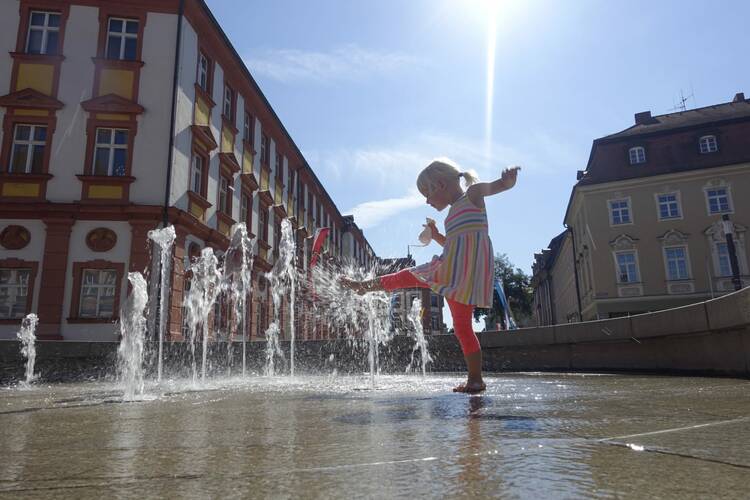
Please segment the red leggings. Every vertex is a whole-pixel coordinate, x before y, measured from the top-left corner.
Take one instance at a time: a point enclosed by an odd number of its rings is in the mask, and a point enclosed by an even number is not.
[[[474,305],[460,303],[446,298],[453,319],[455,336],[456,336],[465,355],[469,355],[481,350],[479,342],[473,330],[472,319]],[[380,282],[384,289],[389,292],[397,289],[410,288],[430,288],[430,286],[415,277],[410,271],[405,269],[396,273],[385,275],[380,277]]]

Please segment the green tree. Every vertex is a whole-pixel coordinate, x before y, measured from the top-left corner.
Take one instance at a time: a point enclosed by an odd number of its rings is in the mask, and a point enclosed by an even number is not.
[[[533,290],[530,284],[530,277],[521,269],[514,266],[510,261],[506,254],[496,254],[494,258],[494,274],[495,278],[500,280],[502,284],[515,321],[520,326],[526,325],[530,319],[532,314]],[[480,320],[490,313],[490,309],[475,308],[474,313],[475,320]],[[499,303],[494,305],[499,308]]]

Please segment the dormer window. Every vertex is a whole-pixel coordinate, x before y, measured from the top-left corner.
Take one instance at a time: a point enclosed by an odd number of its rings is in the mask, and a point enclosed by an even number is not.
[[[718,147],[715,135],[708,135],[700,138],[699,140],[700,154],[708,154],[713,153],[718,151]]]
[[[629,160],[631,165],[640,164],[646,162],[646,158],[645,149],[641,146],[637,146],[629,149]]]

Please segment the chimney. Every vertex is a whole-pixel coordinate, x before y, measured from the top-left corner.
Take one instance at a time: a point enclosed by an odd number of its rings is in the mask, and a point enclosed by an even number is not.
[[[745,101],[745,96],[743,92],[740,92],[735,95],[733,100],[732,102],[734,103],[741,102]]]
[[[643,125],[648,124],[652,122],[652,118],[651,113],[650,111],[643,111],[645,112],[636,113],[635,116],[635,124],[638,125]]]

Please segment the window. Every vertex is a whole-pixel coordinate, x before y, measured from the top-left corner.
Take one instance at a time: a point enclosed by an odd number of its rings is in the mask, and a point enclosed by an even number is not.
[[[232,121],[234,117],[233,113],[233,109],[234,97],[232,89],[226,84],[224,88],[223,111],[223,115],[227,120]]]
[[[96,140],[93,169],[93,175],[112,176],[122,176],[126,175],[128,139],[128,130],[120,129],[96,128]]]
[[[629,204],[628,198],[623,200],[609,200],[611,225],[628,224],[632,222],[630,215]]]
[[[438,307],[439,305],[438,296],[434,294],[431,294],[430,299],[430,303],[431,307]]]
[[[58,54],[59,48],[60,14],[53,12],[49,12],[31,11],[30,16],[29,29],[27,34],[26,53],[33,54],[43,54],[54,55]]]
[[[431,318],[431,330],[435,331],[440,329],[439,319],[437,315],[432,315]]]
[[[401,297],[400,293],[397,293],[393,295],[392,304],[393,308],[400,309],[401,307]]]
[[[192,191],[203,196],[203,182],[205,171],[205,163],[204,158],[200,155],[194,152],[193,159],[190,186],[191,191]]]
[[[629,160],[631,165],[645,163],[646,159],[645,149],[641,146],[637,146],[629,149]]]
[[[230,210],[230,202],[229,183],[228,179],[222,176],[219,182],[219,187],[218,210],[223,213],[228,214]]]
[[[709,214],[730,213],[731,209],[728,190],[726,187],[721,187],[717,188],[712,188],[706,189],[706,193],[709,211]]]
[[[277,153],[275,156],[275,166],[276,176],[278,180],[279,178],[280,183],[283,184],[283,156]]]
[[[716,249],[718,261],[719,268],[718,272],[720,277],[732,276],[731,264],[728,247],[727,243],[723,242],[717,242],[716,245]]]
[[[24,317],[27,312],[29,282],[32,270],[31,269],[9,268],[0,268],[0,319],[19,319]]]
[[[80,296],[79,309],[78,313],[80,318],[108,318],[114,316],[115,297],[116,293],[117,271],[113,269],[83,269]]]
[[[700,154],[706,154],[713,153],[718,151],[718,147],[715,135],[707,135],[709,136],[704,136],[699,139]]]
[[[667,194],[661,194],[657,196],[659,215],[660,220],[669,219],[680,218],[681,216],[678,198],[676,193],[669,193]]]
[[[259,210],[259,225],[258,230],[261,241],[268,243],[268,208],[261,206]]]
[[[688,263],[687,258],[687,252],[686,247],[668,247],[664,249],[664,253],[667,267],[667,279],[671,281],[674,280],[682,280],[689,279]]]
[[[119,18],[110,18],[108,21],[108,31],[106,49],[106,59],[125,60],[136,60],[137,56],[137,48],[139,25],[139,21]]]
[[[627,252],[621,252],[616,254],[616,258],[618,267],[618,283],[633,283],[639,281],[635,253],[631,251]]]
[[[244,117],[243,140],[247,143],[253,145],[253,118],[251,114],[245,111]]]
[[[208,59],[203,53],[199,53],[198,63],[198,67],[197,82],[200,87],[207,92],[209,91],[209,77],[210,73],[209,71],[210,67],[209,65],[210,63]]]
[[[720,214],[730,212],[732,211],[729,201],[729,190],[723,186],[719,188],[706,189],[706,197],[708,201],[708,214]]]
[[[44,156],[47,134],[47,126],[19,124],[15,126],[9,173],[43,173]]]
[[[240,203],[240,212],[239,217],[241,222],[250,223],[251,221],[251,212],[250,212],[252,205],[251,200],[251,196],[245,193],[242,193]]]
[[[261,147],[261,164],[269,166],[269,154],[270,150],[269,143],[269,139],[266,134],[262,134]]]

